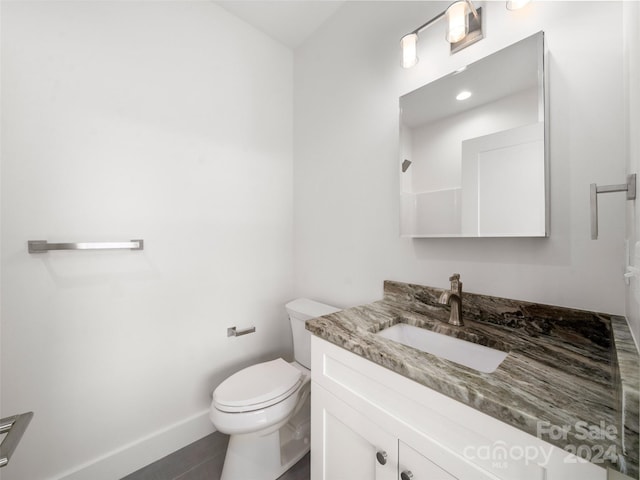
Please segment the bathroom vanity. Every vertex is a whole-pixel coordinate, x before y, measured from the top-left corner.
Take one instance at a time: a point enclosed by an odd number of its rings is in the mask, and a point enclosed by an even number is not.
[[[437,303],[441,289],[385,281],[385,296],[381,301],[307,321],[307,329],[312,332],[312,480],[399,479],[605,480],[609,469],[624,472],[631,478],[638,479],[638,357],[624,318],[466,293],[463,300],[464,327],[448,325],[449,312]],[[396,324],[410,325],[508,353],[491,373],[478,371],[472,359],[468,367],[377,334]]]

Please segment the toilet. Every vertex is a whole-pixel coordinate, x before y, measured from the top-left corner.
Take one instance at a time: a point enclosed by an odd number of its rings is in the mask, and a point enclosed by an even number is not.
[[[340,311],[336,308],[301,297],[288,303],[286,307],[292,329],[295,361],[290,363],[280,358],[250,366],[228,377],[214,390],[210,413],[210,419],[218,431],[230,435],[221,480],[275,480],[291,467],[310,450],[310,347],[311,335],[305,328],[305,320]]]

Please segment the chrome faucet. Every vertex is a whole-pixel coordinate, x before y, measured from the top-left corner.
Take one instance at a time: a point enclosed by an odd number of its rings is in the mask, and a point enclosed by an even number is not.
[[[446,305],[450,305],[451,309],[448,323],[457,326],[463,326],[462,313],[462,282],[460,282],[460,274],[455,273],[448,279],[451,283],[450,290],[444,290],[438,301],[439,304]]]

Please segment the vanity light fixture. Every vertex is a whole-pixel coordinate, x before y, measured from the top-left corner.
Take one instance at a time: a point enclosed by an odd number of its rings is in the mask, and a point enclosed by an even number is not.
[[[516,10],[520,9],[524,7],[529,3],[530,3],[530,0],[508,0],[506,3],[506,8],[509,10]]]
[[[413,31],[402,37],[401,41],[402,53],[402,67],[409,68],[418,63],[417,48],[418,33],[430,26],[445,16],[447,22],[446,35],[446,39],[451,45],[450,49],[451,53],[455,53],[460,50],[483,38],[482,25],[481,8],[476,9],[470,0],[457,0],[450,5],[447,9],[436,16]]]
[[[411,33],[405,36],[401,39],[402,55],[403,53],[402,62],[402,66],[405,68],[409,68],[414,66],[418,62],[417,51],[417,40],[418,36],[417,33]]]
[[[468,91],[462,91],[456,96],[456,100],[461,101],[465,100],[471,97],[472,93]]]
[[[454,54],[483,38],[482,19],[482,8],[475,8],[471,0],[456,0],[444,11],[434,17],[416,29],[402,37],[401,41],[402,55],[402,66],[409,69],[418,63],[417,44],[419,32],[425,29],[445,16],[447,23],[445,39],[450,43],[450,53]],[[508,0],[505,7],[509,10],[517,10],[526,6],[532,0]]]
[[[468,16],[469,10],[467,1],[462,0],[455,2],[448,7],[445,13],[447,21],[446,40],[450,43],[455,43],[460,41],[467,35],[469,28]]]

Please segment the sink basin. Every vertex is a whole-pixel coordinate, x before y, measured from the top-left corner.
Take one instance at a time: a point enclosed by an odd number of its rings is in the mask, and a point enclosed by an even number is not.
[[[376,333],[377,335],[402,344],[445,359],[484,373],[493,373],[506,357],[508,353],[488,347],[403,323],[400,323]]]

